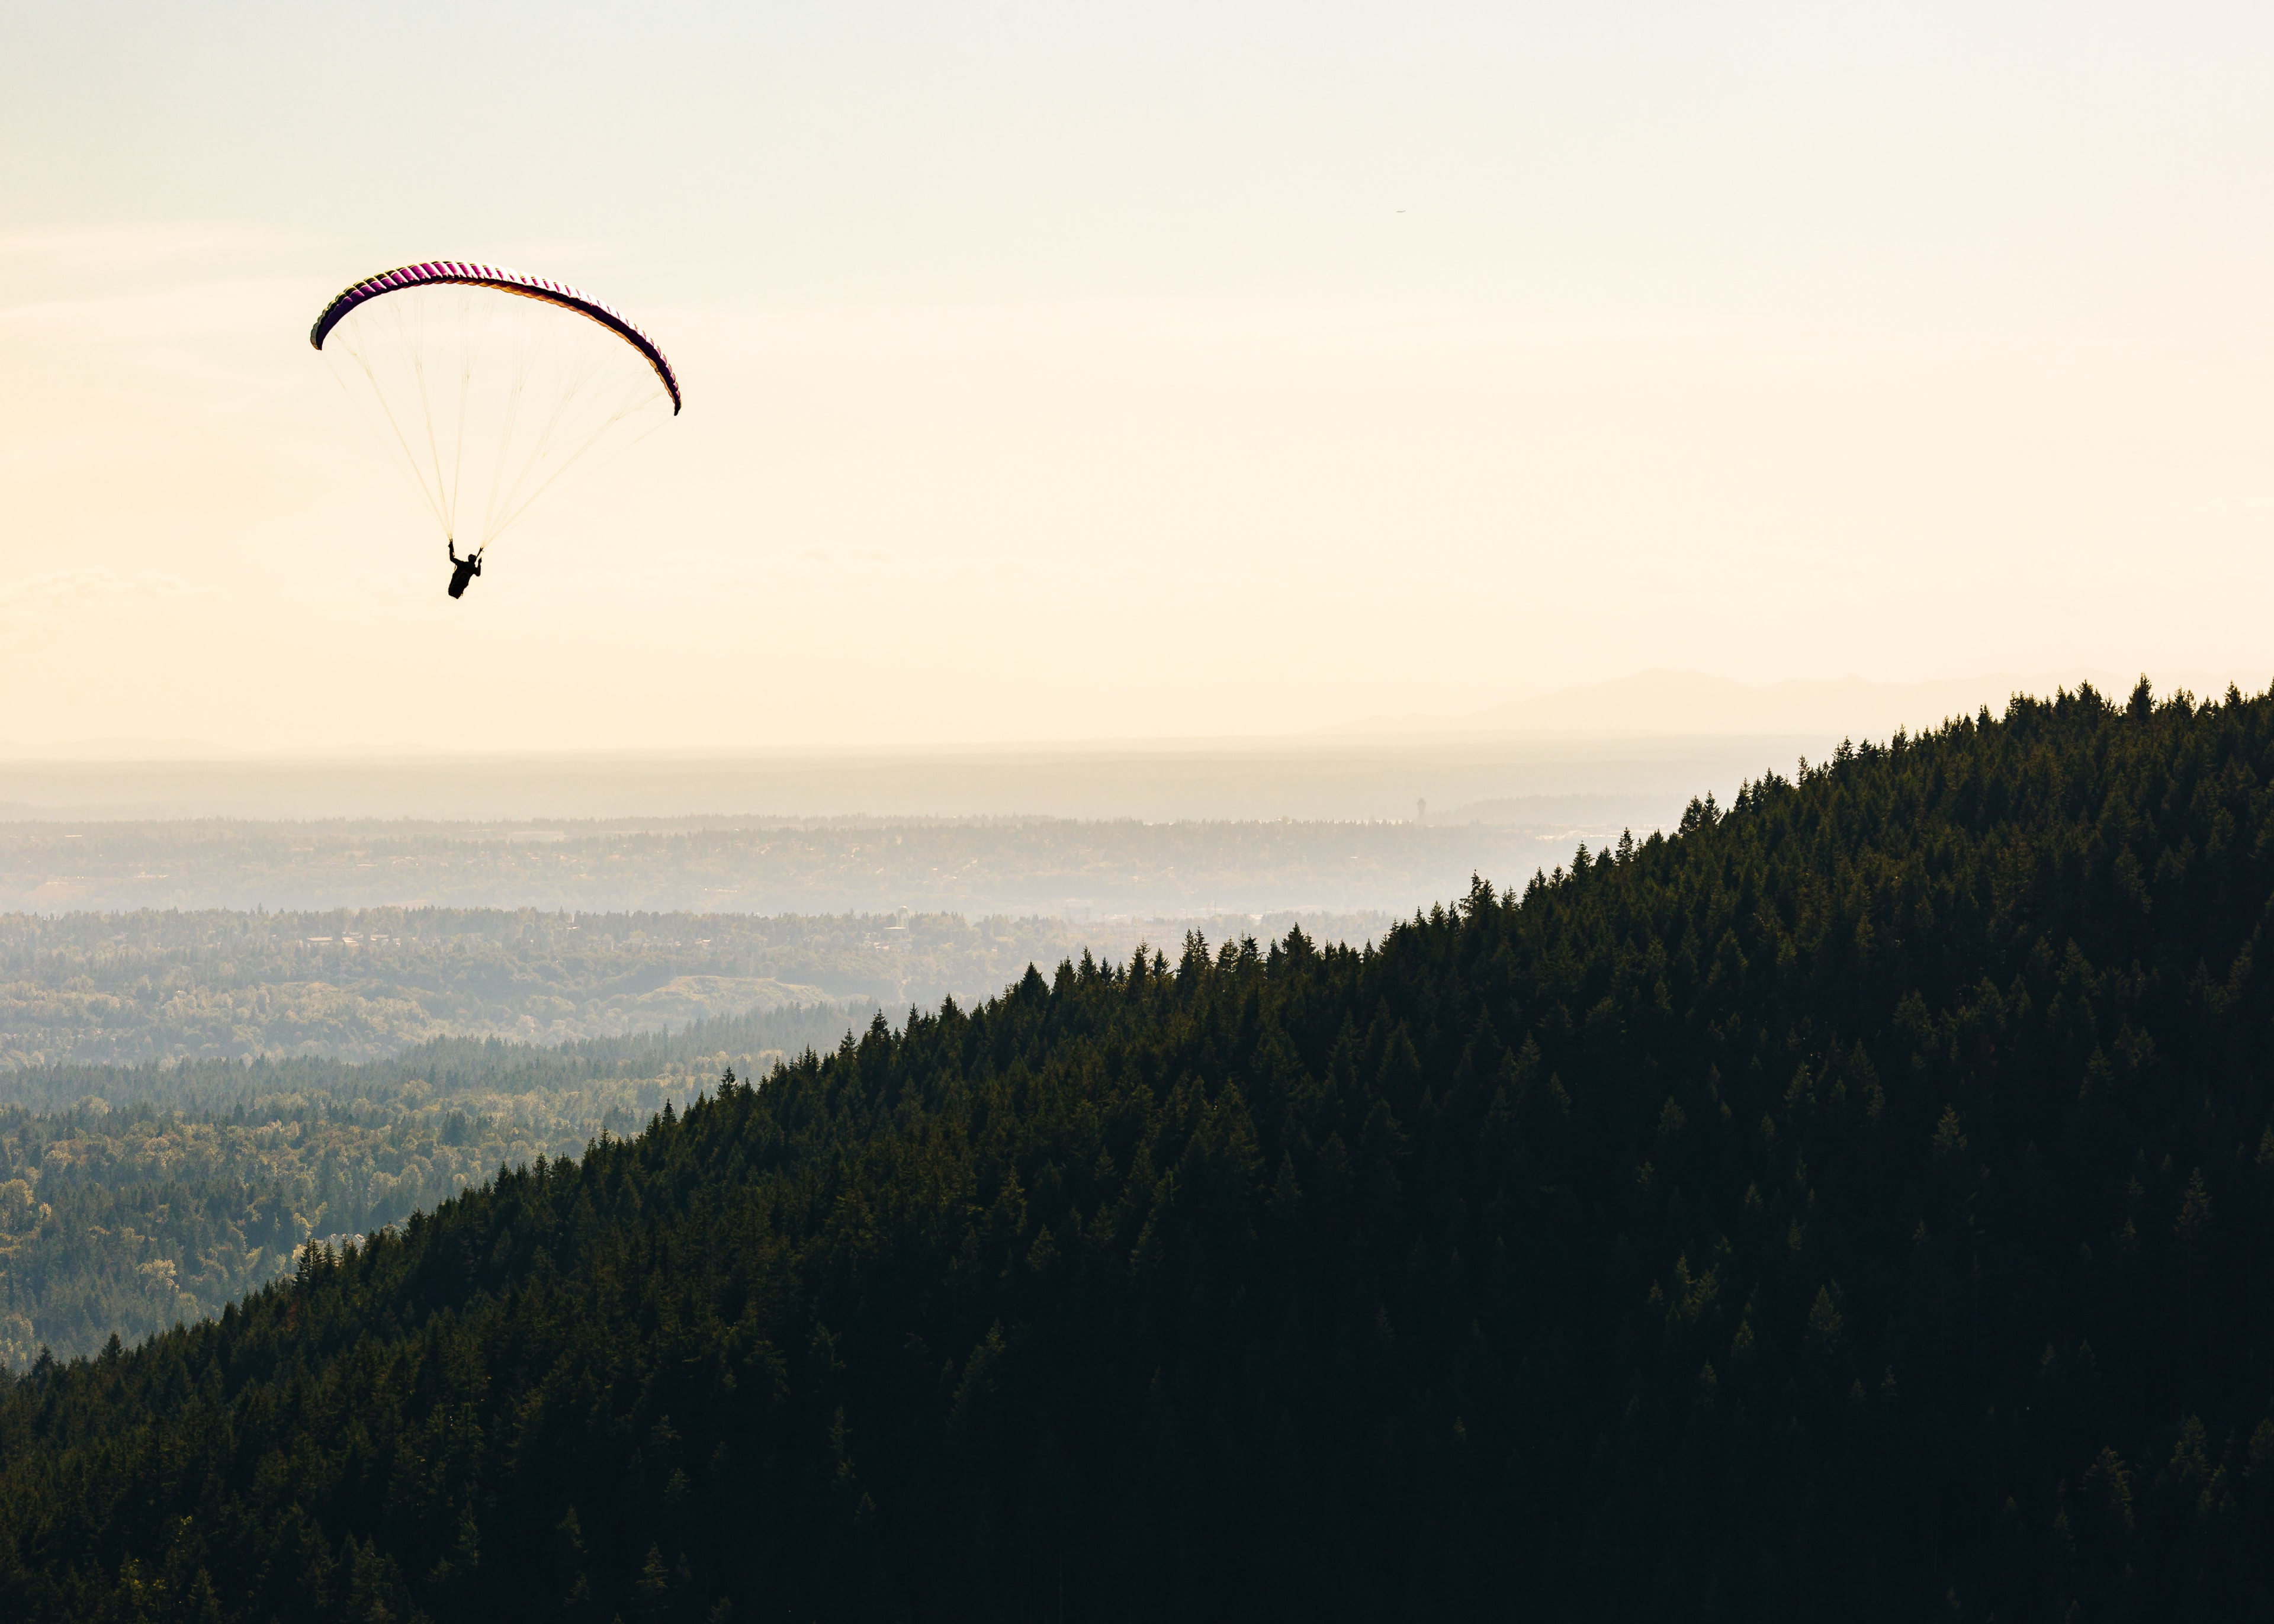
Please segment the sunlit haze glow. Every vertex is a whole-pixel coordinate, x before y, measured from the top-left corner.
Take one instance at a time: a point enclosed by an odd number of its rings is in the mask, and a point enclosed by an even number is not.
[[[64,6],[0,7],[0,746],[186,738],[254,749],[748,748],[1267,734],[1410,712],[1450,715],[1658,667],[1766,682],[1858,675],[1885,682],[2067,669],[2274,674],[2263,608],[2274,587],[2274,9],[2236,5],[1634,5]],[[571,281],[636,313],[680,367],[685,416],[519,527],[463,604],[444,598],[440,546],[305,338],[322,301],[371,270],[437,254],[486,259]]]

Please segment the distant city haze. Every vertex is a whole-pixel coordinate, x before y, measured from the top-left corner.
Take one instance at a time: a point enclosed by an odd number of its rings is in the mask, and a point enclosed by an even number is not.
[[[1994,673],[2267,680],[2263,605],[2274,592],[2274,10],[2233,5],[1632,6],[940,5],[174,7],[7,5],[0,118],[0,744],[15,758],[105,741],[350,753],[801,749],[1288,736],[1384,718],[1453,718],[1655,671],[1739,681],[1947,682]],[[514,530],[463,602],[445,599],[442,540],[307,345],[316,309],[351,279],[434,255],[483,259],[574,282],[636,313],[678,364],[687,412]],[[1858,732],[1827,703],[1796,730],[1724,692],[1659,732]]]

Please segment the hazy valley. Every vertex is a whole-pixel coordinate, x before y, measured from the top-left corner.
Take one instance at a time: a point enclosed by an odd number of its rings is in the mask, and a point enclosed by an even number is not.
[[[243,913],[221,911],[0,916],[0,1099],[10,1067],[298,1054],[375,1059],[440,1035],[501,1035],[538,1044],[679,1027],[694,1020],[788,1004],[856,1000],[896,1009],[988,996],[1034,963],[1051,965],[1083,953],[1123,959],[1141,942],[1174,946],[1188,930],[1271,936],[1299,923],[1326,939],[1367,942],[1395,922],[1395,914],[1321,910],[1092,921],[913,913],[828,915],[609,914],[422,907]]]

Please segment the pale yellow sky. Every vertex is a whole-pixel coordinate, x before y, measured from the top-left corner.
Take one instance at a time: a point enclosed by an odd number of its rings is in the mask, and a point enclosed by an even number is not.
[[[762,746],[1270,733],[1384,713],[1458,711],[1648,668],[1893,680],[2083,667],[2274,673],[2263,607],[2274,582],[2274,26],[2254,7],[1927,6],[1873,22],[1803,8],[1284,6],[757,9],[49,7],[0,6],[0,736],[19,748],[107,735],[351,748]],[[445,600],[433,533],[305,340],[316,307],[361,274],[433,255],[492,259],[573,282],[634,312],[674,357],[687,387],[685,416],[516,530],[463,604]]]

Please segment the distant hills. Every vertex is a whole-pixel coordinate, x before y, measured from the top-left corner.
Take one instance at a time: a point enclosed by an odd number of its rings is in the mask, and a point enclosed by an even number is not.
[[[192,741],[104,740],[68,746],[0,746],[0,826],[13,821],[216,818],[427,820],[1053,817],[1097,821],[1407,820],[1423,801],[1437,812],[1554,797],[1619,801],[1611,828],[1657,822],[1650,808],[1711,789],[1726,798],[1741,779],[1826,753],[1841,740],[1884,739],[2003,706],[2015,692],[2045,694],[2089,680],[2102,693],[2128,693],[2135,673],[2081,669],[1886,683],[1852,677],[1752,684],[1706,673],[1660,669],[1524,697],[1465,712],[1378,714],[1301,734],[806,750],[626,751],[494,756],[232,751]],[[2225,691],[2229,673],[2159,675],[2158,683],[2211,698]],[[417,891],[300,899],[307,903],[406,899]],[[2234,673],[2245,692],[2263,689],[2271,669]],[[1319,900],[1307,893],[1269,898],[1269,907]],[[953,906],[982,909],[1012,903],[962,898]],[[1470,821],[1517,821],[1503,809]]]
[[[1833,739],[1885,740],[1900,728],[1919,733],[1953,717],[1972,717],[1984,705],[1999,714],[2014,694],[2046,694],[2088,680],[2103,692],[2127,692],[2136,673],[2085,671],[2029,676],[1994,673],[1975,677],[1906,683],[1873,682],[1854,676],[1831,680],[1789,680],[1759,686],[1700,673],[1660,669],[1602,682],[1573,687],[1459,715],[1377,716],[1322,730],[1321,737],[1357,741],[1366,739],[1570,734],[1603,738],[1817,733]],[[2225,690],[2228,676],[2196,676],[2180,683],[2210,698]],[[2264,688],[2266,673],[2260,673],[2255,687]]]
[[[12,822],[208,818],[454,820],[764,818],[785,819],[1058,817],[1095,821],[1405,820],[1419,798],[1441,807],[1525,796],[1687,795],[1706,786],[1732,790],[1740,778],[1814,746],[1814,734],[1789,739],[1604,741],[1563,735],[1480,746],[1474,739],[1284,737],[866,752],[557,756],[84,761],[0,756],[0,827]]]
[[[1459,800],[1416,786],[1390,820],[1146,822],[1028,819],[671,820],[530,824],[248,820],[0,822],[0,911],[40,914],[96,911],[431,906],[769,914],[914,911],[1081,917],[1333,909],[1410,911],[1460,887],[1472,872],[1523,873],[1563,862],[1581,838],[1598,846],[1626,827],[1655,827],[1678,815],[1683,798],[1669,793]],[[1452,817],[1418,823],[1418,802],[1427,800]]]
[[[1291,914],[1125,919],[1108,922],[915,913],[805,915],[651,912],[604,914],[432,907],[283,912],[160,911],[0,915],[0,1105],[26,1068],[309,1056],[372,1061],[441,1036],[504,1036],[541,1044],[651,1032],[750,1011],[855,998],[894,1008],[986,996],[1027,967],[1081,955],[1125,956],[1141,941],[1175,944],[1190,929],[1269,936],[1297,922]],[[1386,932],[1397,914],[1313,911],[1300,921],[1321,939],[1364,941]]]

